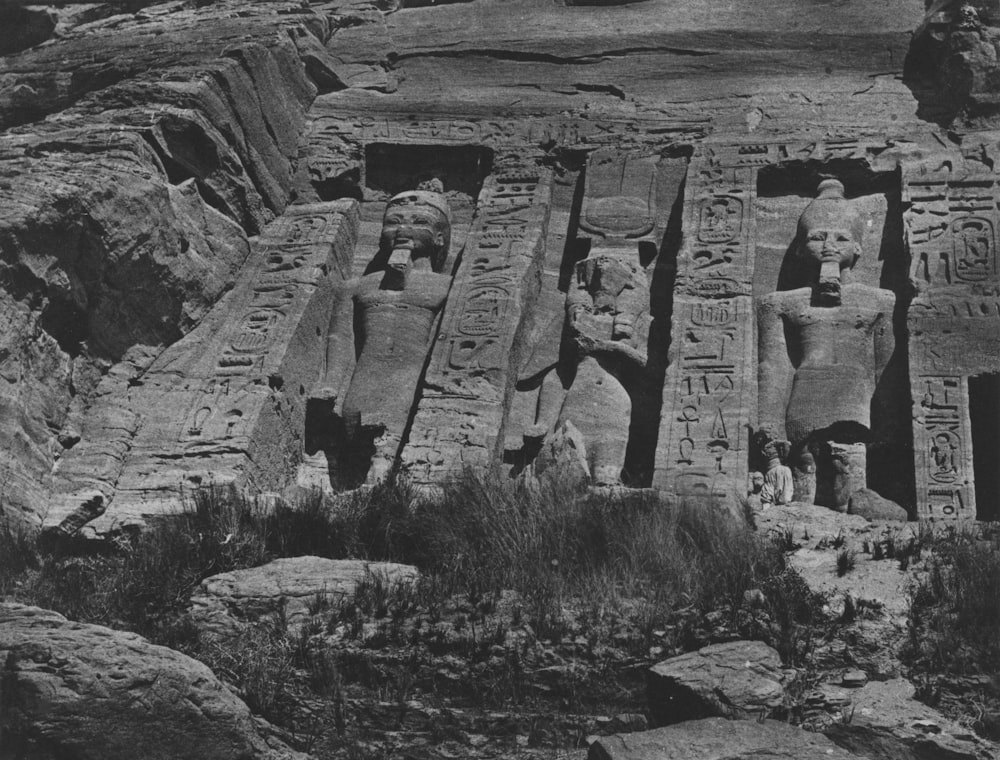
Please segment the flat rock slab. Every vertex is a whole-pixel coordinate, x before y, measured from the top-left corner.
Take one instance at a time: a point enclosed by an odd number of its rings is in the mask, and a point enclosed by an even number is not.
[[[647,673],[647,693],[650,709],[655,723],[663,725],[701,718],[714,717],[736,718],[770,712],[783,704],[788,676],[783,670],[778,652],[764,643],[756,641],[736,641],[704,647],[697,651],[669,659],[654,666]]]
[[[241,626],[278,614],[281,609],[290,627],[300,625],[309,617],[310,609],[319,600],[323,604],[334,607],[352,599],[359,583],[368,578],[380,579],[389,584],[416,582],[418,575],[417,569],[409,565],[358,560],[336,560],[310,556],[279,559],[259,567],[224,573],[205,579],[192,597],[191,618],[201,631],[222,637],[236,636]]]
[[[2,757],[99,757],[105,760],[208,758],[215,760],[306,760],[307,756],[293,751],[274,739],[262,737],[248,707],[201,662],[165,647],[153,645],[139,635],[71,621],[54,612],[19,604],[0,604],[0,662],[4,662],[3,697],[0,701],[0,734],[3,738]]]
[[[643,732],[602,737],[590,745],[587,760],[843,760],[857,756],[836,745],[821,734],[810,732],[776,721],[731,721],[721,718],[707,718]]]
[[[825,730],[826,734],[840,745],[858,754],[872,757],[909,758],[940,758],[944,760],[982,760],[999,757],[998,748],[950,720],[932,708],[916,700],[914,686],[905,679],[899,678],[886,681],[873,681],[860,688],[850,690],[851,708],[846,708],[851,720],[834,723]]]

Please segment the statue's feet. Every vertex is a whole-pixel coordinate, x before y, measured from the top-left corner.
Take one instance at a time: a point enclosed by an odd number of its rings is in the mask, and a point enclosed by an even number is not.
[[[622,487],[621,472],[621,468],[614,466],[603,465],[597,466],[593,469],[593,485],[596,487]]]
[[[338,396],[337,389],[331,386],[321,386],[312,390],[309,397],[310,401],[318,403],[327,404],[332,408],[336,403]]]

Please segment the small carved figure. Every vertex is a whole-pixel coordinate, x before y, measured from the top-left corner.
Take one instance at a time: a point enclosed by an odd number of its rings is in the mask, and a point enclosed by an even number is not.
[[[576,369],[566,392],[556,371],[547,375],[540,390],[536,423],[526,437],[542,438],[563,421],[570,421],[584,438],[593,484],[601,486],[621,485],[632,414],[632,398],[643,382],[647,363],[646,342],[648,335],[649,290],[646,275],[636,255],[622,249],[597,250],[577,264],[575,280],[566,297],[566,345],[569,362]]]
[[[811,285],[762,297],[757,304],[759,351],[759,425],[774,432],[776,438],[790,440],[800,483],[810,477],[800,454],[808,449],[815,458],[822,480],[817,486],[818,502],[843,510],[852,492],[866,485],[865,451],[870,435],[870,405],[877,383],[894,350],[892,319],[895,297],[891,291],[849,281],[849,274],[861,252],[863,221],[844,196],[843,184],[831,178],[820,183],[818,197],[809,204],[799,219],[797,253],[810,272]],[[848,477],[836,476],[831,447],[836,447],[838,462],[849,461]]]
[[[400,193],[389,201],[384,216],[377,261],[385,261],[377,271],[343,283],[336,293],[328,330],[324,372],[317,387],[310,395],[310,403],[332,417],[338,414],[351,448],[365,448],[372,452],[366,480],[373,483],[386,477],[394,465],[423,368],[435,320],[445,302],[451,278],[441,272],[447,258],[451,227],[450,209],[437,181],[427,188]]]
[[[764,453],[768,460],[767,470],[763,477],[763,484],[760,494],[762,509],[766,509],[774,504],[780,505],[787,504],[792,501],[794,493],[794,482],[791,469],[784,463],[783,458],[787,449],[783,442],[769,441],[764,445]]]
[[[933,437],[931,451],[934,463],[933,477],[937,480],[947,482],[957,477],[957,467],[955,461],[955,452],[957,448],[950,433],[939,433]]]

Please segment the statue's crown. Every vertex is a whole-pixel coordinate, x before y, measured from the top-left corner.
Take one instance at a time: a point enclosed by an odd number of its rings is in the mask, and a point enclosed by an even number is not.
[[[450,224],[451,220],[451,212],[447,199],[443,193],[443,185],[439,180],[433,179],[419,184],[417,189],[399,193],[390,199],[387,206],[387,210],[392,207],[416,205],[428,206],[440,212]]]
[[[818,227],[845,226],[852,231],[856,243],[861,244],[865,232],[864,221],[852,203],[845,198],[843,184],[837,179],[824,179],[819,184],[816,197],[805,209],[800,217],[798,225],[799,233],[803,235],[811,229]]]

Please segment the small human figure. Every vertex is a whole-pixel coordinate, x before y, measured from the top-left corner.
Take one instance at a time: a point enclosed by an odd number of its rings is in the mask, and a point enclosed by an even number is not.
[[[862,249],[863,221],[844,196],[843,184],[829,178],[820,183],[817,198],[806,207],[799,220],[796,254],[810,271],[811,283],[804,287],[771,293],[757,301],[759,364],[759,426],[774,431],[776,439],[791,441],[794,463],[804,460],[801,453],[807,449],[816,457],[836,446],[839,461],[850,461],[849,478],[831,476],[833,462],[815,460],[825,478],[816,491],[827,506],[845,509],[851,493],[866,486],[866,445],[870,436],[870,408],[875,389],[894,349],[892,317],[896,296],[890,291],[850,281],[848,276]]]
[[[754,511],[759,511],[763,508],[762,497],[761,495],[764,484],[764,474],[758,471],[751,471],[749,478],[749,484],[747,496],[747,503],[750,509]]]
[[[783,442],[772,441],[767,442],[764,447],[764,454],[767,458],[768,462],[760,497],[763,510],[773,505],[783,505],[791,502],[794,494],[794,482],[791,469],[783,461]]]
[[[384,479],[393,468],[423,369],[436,318],[445,303],[451,278],[442,272],[448,254],[451,226],[450,209],[439,182],[435,181],[418,190],[400,193],[389,200],[384,216],[379,249],[374,261],[383,262],[377,271],[344,282],[337,290],[329,323],[323,374],[309,398],[314,409],[322,409],[328,417],[340,417],[348,444],[343,448],[371,450],[370,466],[363,465],[369,483]]]
[[[549,372],[540,389],[536,420],[527,437],[543,437],[564,421],[570,421],[583,437],[593,484],[599,486],[621,486],[632,416],[633,396],[643,383],[647,364],[646,344],[649,322],[649,287],[637,254],[624,249],[599,249],[577,264],[575,281],[570,287],[566,300],[566,338],[564,345],[572,370],[567,391],[558,373]]]

